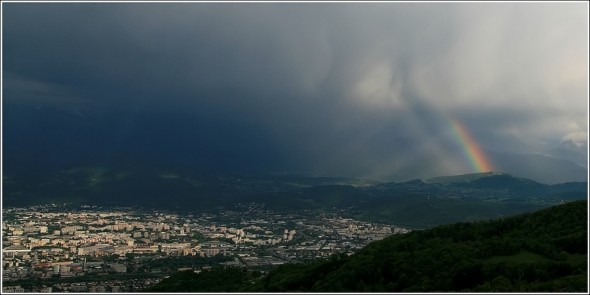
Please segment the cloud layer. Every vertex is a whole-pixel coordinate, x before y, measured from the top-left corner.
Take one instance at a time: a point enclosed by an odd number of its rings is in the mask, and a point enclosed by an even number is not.
[[[274,163],[270,169],[311,173],[380,177],[406,174],[432,176],[471,171],[448,129],[448,118],[461,120],[485,150],[548,154],[586,164],[588,75],[588,3],[412,3],[364,4],[360,3],[314,4],[261,3],[257,4],[205,3],[147,4],[21,4],[4,4],[4,104],[56,107],[92,111],[115,108],[136,115],[135,128],[145,128],[151,113],[165,114],[153,125],[160,125],[163,133],[176,128],[182,136],[212,143],[211,147],[200,151],[214,158],[213,163],[244,157]],[[173,117],[184,118],[178,125],[170,124]],[[199,151],[197,143],[188,144]]]

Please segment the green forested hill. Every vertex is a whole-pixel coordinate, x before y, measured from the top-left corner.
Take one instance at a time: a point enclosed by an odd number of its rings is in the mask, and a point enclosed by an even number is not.
[[[371,244],[353,256],[333,256],[330,260],[311,264],[296,264],[280,266],[264,277],[257,279],[249,277],[216,291],[304,292],[308,291],[325,292],[426,292],[447,291],[470,292],[558,292],[587,292],[587,201],[576,201],[531,213],[498,220],[451,224],[391,237]],[[209,284],[217,284],[213,280],[209,281],[201,274],[185,274],[167,278],[151,291],[185,291],[190,292],[211,290]],[[206,275],[212,278],[219,277],[228,270],[217,269]],[[236,276],[243,276],[243,272],[232,270]],[[177,286],[187,286],[183,290]]]

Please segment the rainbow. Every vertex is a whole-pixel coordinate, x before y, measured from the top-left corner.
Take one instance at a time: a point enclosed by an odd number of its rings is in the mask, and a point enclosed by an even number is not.
[[[494,170],[493,167],[485,154],[474,139],[470,134],[463,124],[456,119],[450,117],[451,128],[453,133],[460,144],[463,148],[463,150],[471,165],[476,172],[489,172]]]

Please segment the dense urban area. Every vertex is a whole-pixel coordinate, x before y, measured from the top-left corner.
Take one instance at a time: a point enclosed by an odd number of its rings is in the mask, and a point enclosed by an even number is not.
[[[408,229],[391,225],[373,223],[346,218],[337,212],[322,212],[311,210],[286,213],[265,209],[261,203],[239,204],[230,209],[219,209],[212,212],[186,213],[123,207],[110,208],[87,205],[73,207],[69,204],[36,206],[24,208],[4,208],[2,214],[2,264],[3,292],[126,292],[141,291],[178,271],[191,270],[197,273],[218,266],[233,266],[263,273],[278,265],[324,259],[335,253],[351,254],[373,241],[380,240],[390,235],[406,233]]]

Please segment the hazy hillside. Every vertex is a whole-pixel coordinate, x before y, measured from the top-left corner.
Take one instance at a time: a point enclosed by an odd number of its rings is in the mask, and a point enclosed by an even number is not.
[[[516,175],[520,175],[524,177],[548,184],[553,184],[570,181],[585,181],[588,177],[588,172],[586,168],[582,167],[582,163],[577,164],[568,160],[542,155],[530,154],[494,153],[493,153],[492,156],[497,164],[497,170]]]
[[[149,291],[194,292],[212,290],[223,291],[306,292],[587,292],[588,275],[587,270],[587,201],[576,201],[535,212],[496,220],[453,224],[391,237],[371,244],[352,256],[333,256],[330,260],[309,264],[296,264],[280,266],[264,277],[256,278],[255,274],[233,270],[229,271],[218,269],[197,275],[193,273],[180,273],[164,280]],[[218,283],[220,277],[224,277],[231,283],[221,288]]]
[[[3,206],[24,206],[33,204],[62,203],[153,207],[191,211],[223,207],[230,208],[240,202],[253,202],[265,204],[267,210],[337,210],[348,216],[376,222],[388,223],[413,228],[424,228],[455,222],[491,219],[530,211],[557,204],[563,201],[587,199],[587,183],[568,183],[548,185],[502,173],[481,173],[434,178],[425,181],[419,180],[381,183],[353,178],[310,177],[283,175],[202,175],[179,171],[146,167],[131,169],[111,169],[102,167],[86,166],[49,173],[17,174],[5,174],[3,181]]]

